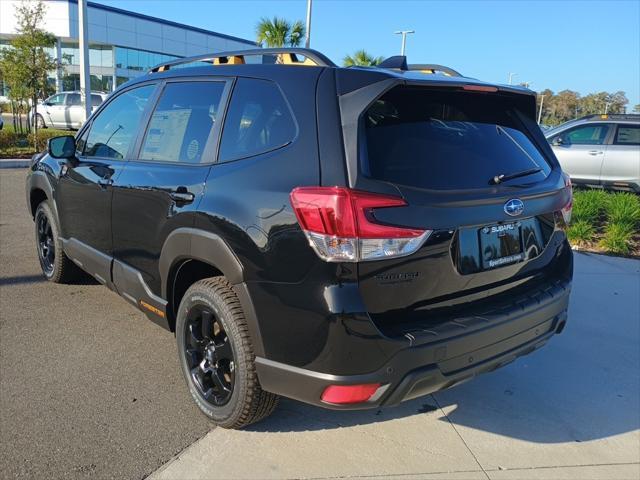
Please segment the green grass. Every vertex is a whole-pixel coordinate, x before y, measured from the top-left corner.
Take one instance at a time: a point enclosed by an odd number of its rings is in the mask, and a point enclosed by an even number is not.
[[[595,234],[595,229],[594,225],[590,222],[585,220],[580,219],[575,221],[571,223],[567,231],[567,235],[569,240],[572,244],[585,245],[593,241]]]
[[[634,229],[629,223],[610,223],[605,227],[605,231],[603,236],[599,243],[600,247],[611,253],[625,255],[631,254],[631,245]]]
[[[604,212],[607,205],[607,200],[610,194],[602,190],[597,190],[578,190],[574,191],[572,218],[577,222],[582,221],[592,224],[596,222]]]
[[[567,230],[567,236],[571,244],[584,248],[619,255],[640,255],[640,196],[630,193],[615,193],[594,189],[586,190],[574,189],[572,221]]]
[[[608,219],[612,224],[626,224],[632,229],[640,225],[640,199],[637,195],[630,193],[616,193],[610,195],[606,204],[606,211]]]

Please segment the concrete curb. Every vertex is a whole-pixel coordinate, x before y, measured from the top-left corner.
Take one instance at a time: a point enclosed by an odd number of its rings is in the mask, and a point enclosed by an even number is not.
[[[2,158],[0,161],[0,169],[17,168],[25,168],[29,166],[31,161],[30,159],[8,159]]]

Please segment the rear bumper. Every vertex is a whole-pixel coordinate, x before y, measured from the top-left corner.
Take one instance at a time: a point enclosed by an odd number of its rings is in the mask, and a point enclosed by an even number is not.
[[[562,332],[567,319],[567,311],[570,289],[570,281],[554,285],[540,295],[533,297],[526,305],[517,304],[507,311],[502,310],[492,318],[469,318],[469,328],[460,328],[457,333],[435,341],[416,343],[398,352],[383,366],[372,372],[353,375],[335,375],[308,370],[260,357],[256,357],[256,367],[260,382],[265,390],[315,405],[333,409],[364,409],[395,404],[453,386],[482,373],[494,370],[543,346],[553,334]],[[378,382],[382,385],[371,399],[364,403],[341,405],[328,404],[321,401],[321,395],[328,385],[348,385]]]

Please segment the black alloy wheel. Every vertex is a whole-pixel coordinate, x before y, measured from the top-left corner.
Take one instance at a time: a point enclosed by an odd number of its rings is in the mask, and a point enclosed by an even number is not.
[[[51,224],[47,216],[44,211],[40,210],[37,215],[36,221],[37,229],[38,251],[39,258],[43,272],[48,277],[52,276],[55,266],[55,254],[56,254],[54,237]]]
[[[185,355],[187,364],[190,369],[190,375],[195,387],[204,400],[215,406],[222,406],[228,403],[233,392],[235,376],[235,360],[232,346],[222,324],[210,309],[202,305],[196,305],[189,311],[185,325]]]
[[[201,412],[220,427],[238,429],[258,421],[270,415],[277,406],[278,396],[262,389],[257,375],[252,340],[241,304],[231,284],[222,276],[199,280],[189,287],[180,301],[176,321],[176,336],[179,362],[191,395]]]

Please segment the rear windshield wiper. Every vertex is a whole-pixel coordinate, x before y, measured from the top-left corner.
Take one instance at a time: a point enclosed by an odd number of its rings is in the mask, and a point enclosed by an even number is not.
[[[534,174],[542,171],[542,168],[533,168],[514,173],[508,175],[504,174],[497,175],[490,179],[489,184],[492,185],[496,185],[504,182],[509,180]]]

